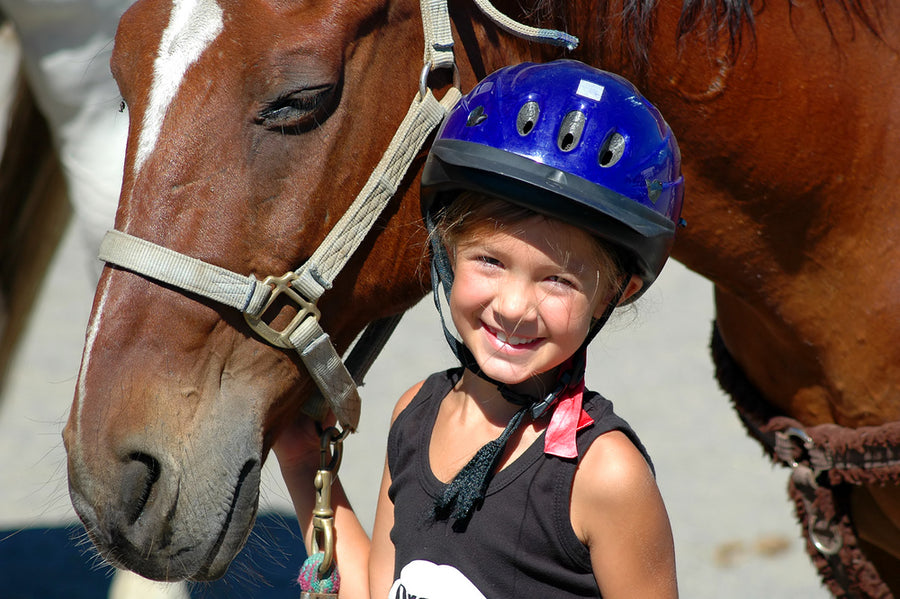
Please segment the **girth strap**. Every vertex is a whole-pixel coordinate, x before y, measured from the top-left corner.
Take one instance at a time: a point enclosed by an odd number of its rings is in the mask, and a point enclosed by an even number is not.
[[[900,445],[900,421],[879,426],[853,429],[832,424],[805,427],[799,422],[776,412],[747,377],[725,346],[718,329],[714,325],[711,346],[717,378],[723,390],[731,395],[735,407],[748,432],[762,444],[774,461],[790,468],[789,493],[794,502],[807,539],[807,551],[829,589],[836,597],[848,599],[881,599],[891,596],[888,588],[859,545],[849,508],[845,499],[846,485],[900,483],[900,461],[897,456]]]
[[[714,327],[711,346],[720,384],[734,399],[740,417],[750,433],[763,444],[771,456],[782,464],[791,467],[802,462],[814,472],[816,477],[824,474],[830,484],[900,484],[900,421],[874,426],[851,428],[833,424],[806,426],[797,420],[776,412],[751,383],[727,350],[717,328]]]

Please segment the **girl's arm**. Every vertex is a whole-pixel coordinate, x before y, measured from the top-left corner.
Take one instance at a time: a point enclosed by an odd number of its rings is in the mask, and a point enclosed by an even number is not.
[[[596,439],[583,457],[575,476],[571,502],[571,520],[575,531],[589,549],[595,577],[604,598],[612,599],[652,597],[658,599],[677,598],[677,590],[673,537],[666,510],[651,470],[641,454],[624,433],[612,430]]]
[[[389,536],[393,523],[393,506],[387,494],[392,480],[385,460],[384,473],[379,493],[371,541],[356,516],[337,477],[332,484],[332,506],[334,510],[335,544],[335,557],[341,576],[339,596],[343,599],[367,599],[371,597],[379,599],[386,597],[393,581],[394,561],[394,548]],[[282,474],[293,503],[308,551],[313,537],[313,513],[316,493],[314,479],[320,463],[320,439],[313,421],[304,419],[281,433],[274,446]],[[401,397],[394,410],[391,423],[409,403],[421,386],[420,382]],[[344,443],[352,443],[354,437],[350,436]]]
[[[384,472],[378,498],[372,536],[372,548],[369,563],[369,586],[372,598],[379,599],[385,599],[393,582],[395,548],[390,538],[390,533],[394,520],[393,505],[388,496],[388,492],[391,482],[391,478],[387,464],[387,460],[385,460]]]
[[[371,597],[375,599],[387,598],[390,588],[394,581],[395,559],[395,548],[389,536],[394,524],[394,506],[387,494],[392,480],[386,458],[384,468],[381,487],[379,493],[373,530],[371,555],[369,563],[369,579]],[[396,404],[391,419],[391,427],[399,415],[409,404],[425,382],[421,381],[403,394]]]
[[[315,476],[320,464],[320,439],[313,422],[304,419],[281,433],[275,443],[274,448],[285,483],[291,497],[306,546],[307,552],[311,552],[314,532],[313,523],[313,512],[316,497]],[[334,513],[335,560],[341,576],[340,597],[348,599],[369,599],[368,566],[370,550],[370,540],[351,507],[339,479],[335,477],[331,490],[331,503]]]

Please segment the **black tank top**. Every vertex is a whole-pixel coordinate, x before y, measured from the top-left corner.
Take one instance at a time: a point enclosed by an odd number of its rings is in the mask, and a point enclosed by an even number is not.
[[[391,428],[388,441],[388,462],[392,480],[388,495],[394,504],[394,525],[390,535],[395,547],[395,581],[388,599],[488,598],[497,599],[600,597],[586,546],[581,543],[572,527],[569,512],[570,495],[577,462],[543,454],[543,433],[526,451],[492,478],[482,506],[476,510],[464,532],[454,531],[450,521],[435,521],[430,518],[431,508],[445,486],[432,472],[428,458],[431,435],[441,402],[461,376],[461,368],[431,375]],[[580,457],[600,434],[618,429],[627,435],[650,463],[645,449],[627,423],[613,413],[613,404],[598,394],[585,391],[583,406],[595,423],[578,432],[577,443]]]

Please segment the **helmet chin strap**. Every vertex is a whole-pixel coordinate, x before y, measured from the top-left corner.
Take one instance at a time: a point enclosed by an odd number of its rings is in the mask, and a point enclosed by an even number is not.
[[[464,367],[495,386],[506,400],[521,407],[513,416],[499,437],[483,446],[445,488],[442,494],[435,501],[431,515],[436,521],[454,518],[453,529],[462,532],[468,525],[472,515],[484,499],[488,486],[507,442],[523,423],[525,414],[529,411],[533,419],[539,418],[551,408],[570,385],[580,382],[584,376],[586,361],[587,346],[608,320],[624,294],[630,278],[626,278],[599,318],[593,321],[587,337],[560,373],[553,390],[542,399],[518,392],[485,374],[468,348],[450,332],[446,324],[441,304],[441,290],[448,304],[453,280],[453,273],[449,258],[440,241],[433,234],[431,240],[433,255],[431,266],[433,297],[441,322],[445,337],[451,349]],[[434,231],[432,217],[428,214],[426,220],[429,230]]]

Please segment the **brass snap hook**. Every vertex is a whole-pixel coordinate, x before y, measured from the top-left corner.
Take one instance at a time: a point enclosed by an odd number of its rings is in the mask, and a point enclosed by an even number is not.
[[[334,511],[332,505],[331,488],[342,459],[342,443],[349,433],[349,429],[341,430],[336,427],[330,427],[321,432],[320,467],[315,476],[314,483],[316,490],[316,502],[313,511],[313,526],[314,532],[312,542],[313,553],[322,552],[323,558],[318,568],[319,576],[323,578],[327,577],[334,563],[335,548],[334,529]]]

